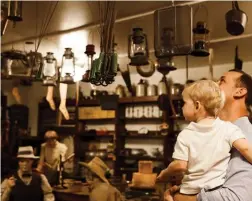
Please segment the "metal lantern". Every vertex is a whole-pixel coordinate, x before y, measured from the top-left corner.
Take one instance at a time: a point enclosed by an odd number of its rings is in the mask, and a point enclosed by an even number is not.
[[[5,76],[18,77],[30,77],[31,75],[31,71],[28,64],[27,58],[25,52],[17,50],[12,49],[12,50],[2,52],[1,54],[1,58],[2,68],[5,69]]]
[[[54,56],[52,52],[47,52],[47,54],[44,58],[44,63],[42,75],[43,75],[43,85],[46,86],[56,86],[57,76],[57,61]]]
[[[61,83],[72,84],[74,83],[75,65],[75,62],[74,53],[72,52],[72,48],[65,48],[65,52],[62,58],[62,62],[61,73],[60,81]]]
[[[32,49],[34,46],[34,42],[28,41],[24,43],[26,44],[24,45],[29,45],[30,47],[30,52],[29,52],[26,54],[27,60],[29,67],[31,70],[31,77],[36,79],[40,79],[41,77],[41,71],[43,67],[43,58],[42,54],[36,51],[32,51]]]
[[[10,0],[9,2],[8,15],[8,19],[14,22],[14,23],[20,21],[24,20],[22,18],[22,1],[18,1]]]
[[[209,55],[208,47],[209,39],[209,31],[206,27],[206,22],[199,21],[196,26],[193,30],[194,47],[192,53],[191,51],[191,55],[199,57],[204,57]]]
[[[141,28],[133,28],[133,32],[128,38],[128,56],[131,60],[130,65],[136,66],[147,65],[149,64],[148,60],[149,56],[148,46],[147,39],[147,35],[143,33],[143,29]]]
[[[93,61],[93,57],[95,53],[95,46],[92,44],[90,44],[86,46],[86,50],[85,53],[88,57],[88,68],[82,78],[82,81],[85,82],[89,82],[90,80],[90,70],[92,66]]]

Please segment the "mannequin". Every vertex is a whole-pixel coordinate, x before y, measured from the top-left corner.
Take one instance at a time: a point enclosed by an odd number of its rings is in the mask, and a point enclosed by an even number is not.
[[[56,108],[55,103],[53,99],[53,95],[54,87],[52,86],[48,86],[47,91],[46,99],[49,104],[50,107],[54,112]]]
[[[60,100],[61,98],[59,109],[62,114],[66,120],[69,120],[69,114],[66,107],[66,103],[67,89],[68,85],[63,83],[60,83],[59,87],[60,95]],[[48,86],[47,91],[46,99],[49,104],[50,108],[54,111],[56,110],[55,101],[54,103],[53,97],[54,87],[52,86]]]
[[[108,201],[122,201],[122,196],[120,192],[114,187],[110,184],[107,178],[109,177],[108,171],[109,169],[107,165],[98,157],[94,157],[89,163],[79,162],[80,165],[84,166],[85,176],[86,180],[89,185],[89,190],[90,194],[89,197],[90,201],[97,201],[101,200]]]
[[[60,112],[62,113],[66,120],[69,120],[70,116],[69,118],[69,114],[66,107],[66,103],[67,91],[68,85],[64,83],[60,83],[59,89],[60,93],[60,98],[61,100],[59,108]]]
[[[12,83],[13,87],[12,90],[12,94],[15,100],[18,104],[22,104],[21,98],[18,87],[19,85],[20,80],[18,79],[19,80],[14,79]]]

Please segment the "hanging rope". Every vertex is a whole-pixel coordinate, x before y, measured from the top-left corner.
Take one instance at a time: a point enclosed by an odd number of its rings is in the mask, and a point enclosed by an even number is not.
[[[40,35],[39,35],[37,47],[36,46],[35,52],[37,52],[42,40],[46,33],[48,26],[49,25],[55,11],[57,7],[59,1],[57,1],[54,6],[52,12],[50,13],[53,3],[54,2],[50,2],[50,8],[49,8],[46,16],[42,22],[41,30],[40,31]]]

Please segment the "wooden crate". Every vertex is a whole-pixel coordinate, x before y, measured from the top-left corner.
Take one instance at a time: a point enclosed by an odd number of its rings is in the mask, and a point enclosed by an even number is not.
[[[115,111],[113,110],[102,110],[100,106],[95,106],[97,107],[81,107],[77,109],[79,110],[78,113],[79,113],[78,118],[79,120],[92,119],[106,119],[115,118]]]

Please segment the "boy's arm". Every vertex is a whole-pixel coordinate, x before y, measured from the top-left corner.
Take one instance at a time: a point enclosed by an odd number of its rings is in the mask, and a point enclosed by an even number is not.
[[[251,164],[252,162],[252,146],[249,144],[247,139],[239,139],[233,142],[233,147],[234,147],[239,151],[241,155],[245,157]]]
[[[229,140],[230,146],[236,148],[240,153],[243,156],[251,163],[252,163],[252,144],[251,146],[240,128],[236,127],[232,132],[230,132],[229,136]]]
[[[161,172],[157,178],[157,180],[167,180],[165,179],[171,176],[180,175],[186,171],[187,171],[187,167],[188,163],[187,161],[179,160],[173,160],[175,161],[171,162],[167,168],[161,171]]]

